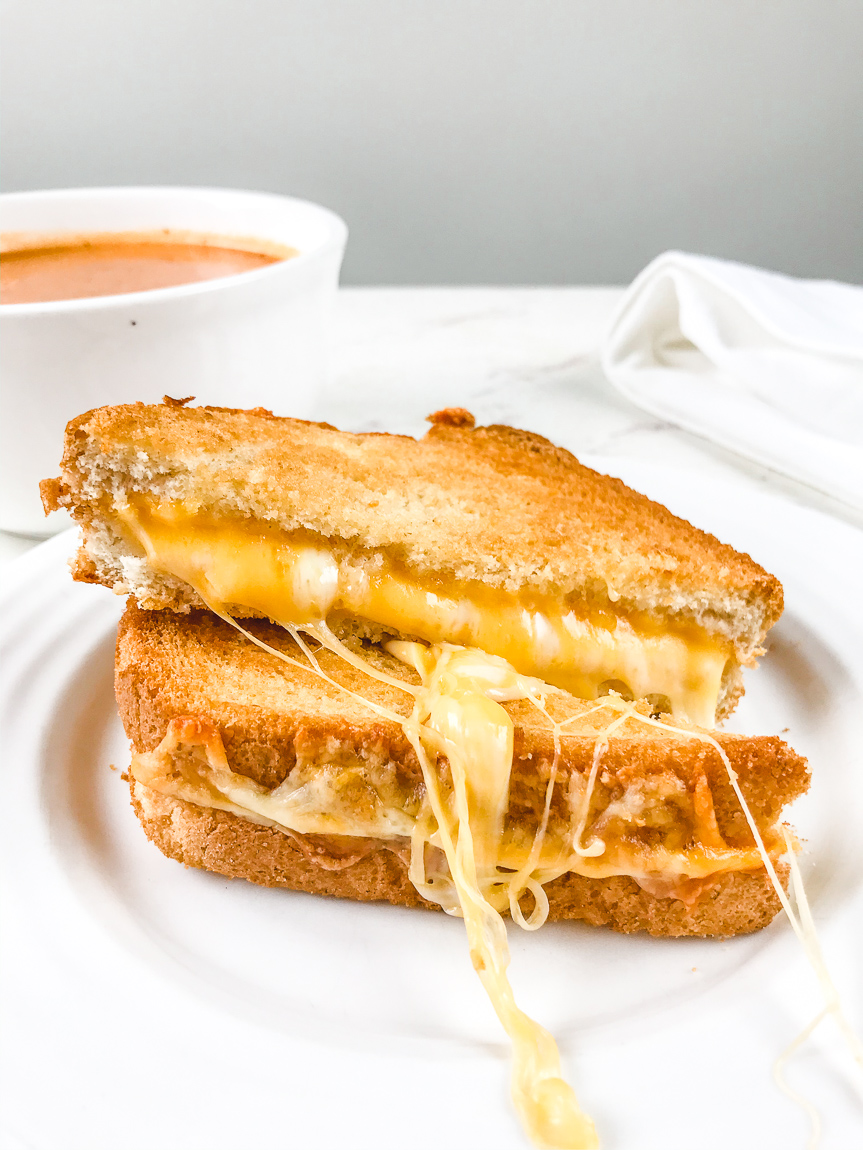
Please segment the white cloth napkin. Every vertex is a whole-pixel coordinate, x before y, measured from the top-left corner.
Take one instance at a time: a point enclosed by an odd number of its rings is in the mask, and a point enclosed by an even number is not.
[[[863,510],[863,288],[827,281],[801,280],[727,261],[672,251],[659,256],[640,273],[626,292],[603,339],[600,362],[609,381],[638,406],[811,487],[857,510]]]

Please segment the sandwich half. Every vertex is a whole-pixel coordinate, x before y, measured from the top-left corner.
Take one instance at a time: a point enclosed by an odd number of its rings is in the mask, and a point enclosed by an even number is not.
[[[534,676],[587,700],[613,690],[627,698],[645,698],[680,719],[709,727],[730,712],[742,690],[741,667],[755,661],[765,635],[782,612],[782,586],[756,563],[609,477],[595,473],[541,437],[506,427],[476,428],[469,413],[454,408],[437,413],[425,438],[341,432],[327,425],[274,417],[268,412],[186,407],[171,401],[96,409],[72,421],[67,430],[61,477],[42,483],[46,508],[67,507],[84,530],[74,577],[133,594],[142,608],[184,611],[205,606],[236,618],[260,616],[287,625],[324,620],[336,634],[345,626],[373,638],[389,635],[475,647],[505,659],[521,674]]]
[[[208,612],[146,612],[130,602],[120,624],[116,658],[116,698],[133,753],[130,779],[134,808],[147,834],[166,855],[189,865],[267,885],[353,899],[453,909],[453,891],[417,750],[405,733],[413,702],[420,675],[404,657],[407,644],[389,644],[398,654],[364,641],[351,644],[383,679],[373,678],[326,649],[313,652],[321,677],[286,630],[264,621],[247,621],[248,637]],[[480,888],[498,910],[529,918],[546,898],[548,919],[571,919],[664,936],[727,936],[759,929],[775,916],[780,905],[718,749],[725,753],[768,851],[776,862],[786,849],[778,824],[783,807],[806,790],[809,775],[805,761],[778,738],[707,733],[609,696],[594,704],[537,684],[537,699],[513,698],[499,705],[512,726],[512,748],[497,786],[505,792],[499,811],[477,800],[477,783],[470,803]],[[433,763],[444,804],[454,802],[451,767],[443,756]]]

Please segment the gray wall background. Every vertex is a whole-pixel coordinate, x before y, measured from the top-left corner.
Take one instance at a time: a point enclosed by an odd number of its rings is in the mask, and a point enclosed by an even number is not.
[[[287,192],[323,202],[343,215],[352,229],[343,283],[623,283],[662,249],[678,247],[751,262],[801,275],[863,281],[863,3],[859,0],[4,0],[3,14],[3,173],[5,190],[92,184],[177,183],[235,186]]]

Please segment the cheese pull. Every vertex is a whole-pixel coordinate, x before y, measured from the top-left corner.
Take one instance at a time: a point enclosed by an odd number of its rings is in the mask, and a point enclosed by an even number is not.
[[[509,951],[504,921],[487,896],[502,879],[498,869],[504,818],[508,800],[513,741],[512,720],[491,694],[496,691],[510,698],[533,697],[534,686],[502,663],[478,652],[442,647],[423,650],[416,644],[391,644],[391,651],[415,666],[423,678],[423,690],[417,694],[412,723],[405,728],[417,752],[426,784],[427,798],[437,824],[437,836],[446,856],[457,902],[443,907],[451,913],[460,912],[465,922],[472,962],[512,1045],[512,1098],[526,1131],[535,1146],[560,1150],[588,1150],[599,1145],[593,1122],[580,1108],[572,1088],[563,1080],[558,1047],[550,1034],[517,1006],[507,975]],[[450,767],[451,795],[445,795],[434,756],[444,756]]]

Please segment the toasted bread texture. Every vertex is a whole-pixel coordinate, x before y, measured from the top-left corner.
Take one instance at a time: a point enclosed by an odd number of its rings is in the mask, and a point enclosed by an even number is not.
[[[304,531],[365,556],[379,554],[421,576],[473,581],[519,593],[551,594],[618,611],[646,612],[694,624],[733,643],[738,664],[750,661],[783,608],[781,584],[753,561],[612,478],[586,468],[567,451],[534,434],[502,426],[474,427],[472,416],[458,408],[436,413],[425,438],[341,432],[328,425],[274,417],[268,412],[186,407],[170,403],[99,408],[76,418],[67,427],[61,477],[42,484],[46,508],[67,507],[83,527],[83,543],[75,578],[104,583],[121,593],[133,592],[144,607],[182,610],[201,605],[192,590],[172,577],[157,573],[117,529],[110,510],[134,493],[149,493],[228,520],[256,520],[290,532]],[[725,692],[736,696],[740,684],[734,679]]]
[[[210,613],[147,612],[130,603],[118,629],[116,688],[121,717],[135,753],[154,751],[173,721],[193,715],[219,732],[231,770],[267,788],[277,787],[295,771],[324,770],[347,763],[377,796],[417,806],[424,792],[421,768],[399,722],[373,713],[353,691],[400,716],[410,713],[410,696],[347,665],[326,651],[317,653],[322,668],[340,687],[323,681],[312,672],[280,661]],[[406,841],[344,840],[345,836],[301,836],[258,824],[230,812],[205,809],[133,782],[133,802],[148,834],[165,853],[188,864],[255,881],[360,899],[378,899],[409,905],[424,904],[407,879]],[[680,722],[630,718],[608,741],[591,811],[594,821],[633,790],[653,796],[669,819],[686,826],[698,794],[708,788],[718,830],[727,846],[746,849],[754,842],[717,750]],[[762,926],[779,908],[766,875],[760,870],[723,876],[692,908],[675,898],[656,898],[624,875],[600,880],[568,875],[548,885],[553,917],[568,917],[661,934],[732,934]],[[807,789],[808,765],[777,737],[715,736],[728,756],[756,822],[765,832],[775,824],[784,806]],[[516,726],[507,826],[533,833],[541,819],[555,756],[554,732],[547,718],[525,701],[505,704]],[[549,819],[549,833],[564,833],[572,825],[573,801],[591,770],[597,741],[613,715],[559,691],[546,697],[548,714],[569,724],[562,737]],[[257,619],[247,624],[258,639],[301,662],[301,652],[282,629]],[[365,644],[364,654],[377,667],[411,683],[413,673],[379,649]]]

